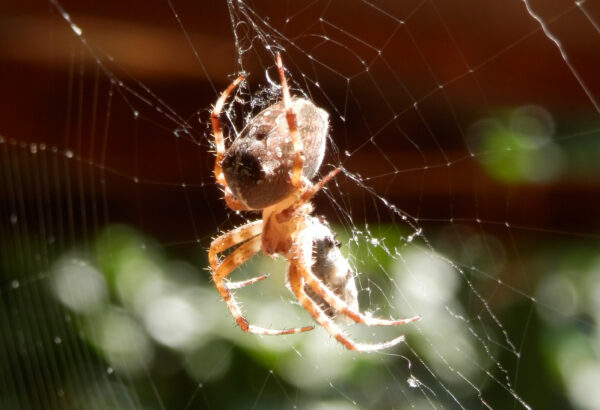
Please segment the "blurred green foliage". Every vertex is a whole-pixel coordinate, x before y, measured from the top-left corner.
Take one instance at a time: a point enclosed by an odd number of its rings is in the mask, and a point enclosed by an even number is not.
[[[572,241],[559,244],[566,252],[552,252],[557,242],[523,246],[518,257],[527,268],[533,300],[506,276],[515,261],[503,261],[504,268],[488,277],[484,271],[461,269],[465,257],[478,259],[478,266],[486,266],[486,255],[498,263],[509,253],[487,253],[486,242],[502,248],[502,241],[469,229],[457,229],[462,240],[458,247],[448,234],[439,233],[435,241],[455,263],[449,263],[396,225],[374,225],[340,234],[343,251],[360,273],[361,307],[378,315],[411,315],[410,309],[398,313],[389,306],[411,306],[424,320],[399,330],[407,335],[408,344],[389,354],[365,355],[346,351],[321,329],[299,336],[261,337],[239,331],[213,287],[205,270],[180,258],[174,260],[159,243],[128,227],[115,224],[104,229],[86,248],[72,249],[51,260],[52,268],[39,275],[36,264],[25,270],[15,254],[32,261],[42,248],[27,238],[30,255],[23,257],[24,248],[9,241],[2,242],[4,288],[0,308],[1,329],[0,382],[2,408],[14,408],[20,403],[50,408],[52,401],[61,408],[290,408],[353,408],[352,401],[365,408],[443,405],[477,405],[480,396],[496,407],[504,407],[515,401],[503,377],[516,377],[515,391],[528,403],[564,403],[566,407],[593,408],[597,401],[583,390],[600,373],[599,334],[596,325],[600,316],[600,259],[595,248]],[[258,256],[234,274],[244,278],[265,272],[272,273],[269,279],[237,292],[251,321],[276,327],[310,324],[310,318],[295,302],[283,283],[284,261]],[[398,329],[377,329],[376,333],[353,327],[350,332],[358,339],[385,338],[398,333]],[[504,328],[517,343],[521,357],[516,357],[502,345]],[[498,274],[506,283],[498,289],[503,297],[485,291]],[[461,381],[454,368],[473,383],[480,383],[480,393]],[[482,304],[488,304],[502,328],[491,323]],[[478,281],[479,300],[466,280]],[[534,384],[526,378],[542,374]],[[542,382],[553,390],[544,393]],[[469,255],[460,255],[467,245]]]

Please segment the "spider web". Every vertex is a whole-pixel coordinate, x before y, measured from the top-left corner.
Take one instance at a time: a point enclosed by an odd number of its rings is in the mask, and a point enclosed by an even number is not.
[[[0,127],[0,249],[2,272],[0,307],[0,407],[13,408],[508,408],[553,407],[600,408],[594,389],[600,379],[598,268],[598,159],[600,124],[600,85],[595,74],[600,46],[600,10],[592,1],[519,2],[365,1],[268,4],[238,1],[191,4],[175,1],[95,5],[53,0],[43,8],[17,6],[1,20],[8,35],[0,41],[5,106]],[[281,52],[292,94],[310,99],[330,113],[328,149],[321,174],[339,166],[343,172],[314,198],[315,212],[330,222],[356,274],[361,310],[379,317],[422,316],[419,322],[396,328],[345,327],[353,339],[374,343],[405,334],[406,343],[371,355],[348,352],[320,328],[299,336],[261,337],[239,331],[210,282],[205,254],[212,237],[259,217],[227,210],[212,175],[214,149],[208,116],[220,92],[240,73],[247,77],[228,102],[222,119],[226,134],[234,137],[255,114],[281,98],[274,59]],[[284,261],[257,256],[234,273],[235,279],[269,273],[269,279],[235,292],[253,324],[277,328],[307,325],[312,321],[283,286]]]

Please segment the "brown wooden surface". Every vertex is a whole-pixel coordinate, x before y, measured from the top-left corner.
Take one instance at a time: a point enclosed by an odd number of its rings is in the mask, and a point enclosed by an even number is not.
[[[463,217],[473,220],[482,213],[485,220],[502,222],[508,220],[526,226],[578,232],[599,232],[600,177],[564,178],[548,184],[507,186],[488,178],[477,161],[469,159],[463,136],[452,115],[456,116],[461,127],[498,108],[541,102],[559,121],[581,119],[590,123],[580,129],[592,130],[599,117],[551,43],[519,2],[487,2],[486,7],[474,7],[466,1],[436,2],[437,10],[408,1],[385,9],[405,18],[416,48],[399,51],[384,50],[385,59],[417,94],[435,138],[431,140],[414,118],[401,94],[385,93],[403,117],[398,120],[403,132],[418,139],[420,151],[400,142],[392,126],[377,138],[377,146],[367,144],[343,163],[349,171],[366,176],[366,183],[407,212],[425,218]],[[84,31],[87,42],[113,56],[121,73],[129,72],[187,119],[198,110],[207,110],[235,71],[235,50],[225,3],[218,1],[174,3],[202,60],[200,65],[166,3],[65,1],[61,4]],[[90,92],[99,66],[82,51],[82,45],[51,4],[7,2],[0,14],[0,85],[1,89],[0,132],[5,138],[74,149],[84,161],[100,164],[98,151],[87,145],[93,100]],[[152,138],[150,126],[142,147],[133,145],[132,120],[124,106],[114,109],[110,130],[122,130],[122,145],[109,145],[105,166],[125,174],[123,183],[112,183],[107,194],[108,202],[130,204],[150,200],[157,209],[168,209],[173,199],[166,190],[139,183],[133,190],[130,176],[138,175],[140,179],[205,184],[211,181],[212,158],[206,144],[177,143],[165,132]],[[561,2],[538,9],[561,37],[571,59],[593,96],[599,97],[600,37],[576,7]],[[364,129],[355,129],[334,118],[332,139],[342,138],[339,147],[357,148],[365,139]],[[343,101],[347,90],[335,75],[323,69],[319,76],[333,101]],[[365,25],[361,40],[377,45],[398,22]],[[77,114],[74,101],[70,121],[66,117],[69,98],[79,98],[76,92],[69,96],[69,84],[77,91],[78,71],[84,69],[84,111]],[[352,23],[357,13],[335,2],[327,12],[327,21],[342,26]],[[297,14],[284,28],[290,37],[301,31],[323,10],[310,10]],[[257,10],[267,13],[275,26],[289,16],[289,10],[266,1]],[[251,59],[246,68],[255,84],[264,81],[264,65]],[[288,58],[291,74],[311,67],[302,65],[301,56],[290,47]],[[102,120],[108,83],[102,75],[97,122]],[[362,188],[341,181],[344,193],[361,202]],[[445,94],[426,98],[426,92],[435,82],[432,77],[445,84]],[[377,84],[398,84],[388,71],[377,72]],[[347,54],[335,55],[339,68],[356,64]],[[207,195],[199,186],[192,191],[192,202],[205,202]],[[195,138],[204,139],[208,128],[193,121]],[[414,54],[417,49],[431,66],[431,75],[424,75],[424,61]],[[359,80],[353,86],[358,95],[369,92]],[[476,78],[465,76],[465,59],[475,71]],[[84,136],[78,143],[77,122],[83,123]],[[217,202],[218,192],[209,184],[206,189]],[[382,109],[380,118],[390,120],[391,114]],[[387,161],[382,161],[378,148],[385,150]],[[370,17],[367,13],[355,24],[363,24]],[[590,13],[600,14],[589,1]],[[330,61],[324,49],[321,61]],[[372,113],[374,124],[378,124],[376,111]],[[406,41],[408,32],[398,38]],[[332,36],[340,35],[329,27]],[[449,158],[453,165],[443,166]]]

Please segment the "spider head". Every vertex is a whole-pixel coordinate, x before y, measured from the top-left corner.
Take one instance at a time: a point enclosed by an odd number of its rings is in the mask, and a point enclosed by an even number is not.
[[[286,119],[284,103],[279,102],[270,106],[251,119],[225,153],[222,164],[223,172],[228,186],[236,198],[252,209],[262,209],[275,204],[289,196],[295,190],[290,179],[293,167],[295,153]],[[299,135],[302,141],[304,158],[303,176],[310,179],[316,174],[323,160],[328,132],[328,114],[308,100],[298,98],[292,100],[293,109],[296,114]]]

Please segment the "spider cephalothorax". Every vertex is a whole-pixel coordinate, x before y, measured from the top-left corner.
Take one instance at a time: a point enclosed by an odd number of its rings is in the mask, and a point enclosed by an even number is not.
[[[418,317],[406,319],[381,319],[363,315],[358,310],[357,293],[353,275],[348,263],[341,253],[332,232],[326,223],[311,215],[313,208],[309,201],[339,170],[335,169],[314,185],[311,180],[317,172],[323,159],[328,131],[328,114],[307,99],[291,98],[279,54],[276,59],[284,100],[268,107],[252,119],[230,146],[226,150],[219,120],[220,113],[229,93],[244,79],[240,76],[222,93],[211,114],[211,119],[217,152],[215,167],[215,178],[224,191],[227,205],[234,210],[262,210],[262,219],[244,225],[213,239],[209,252],[209,262],[214,283],[240,328],[245,331],[270,335],[290,334],[311,330],[312,326],[289,329],[270,329],[249,325],[231,291],[266,278],[266,275],[239,282],[230,282],[225,279],[232,271],[260,251],[271,256],[280,255],[286,258],[288,265],[286,276],[287,285],[304,309],[338,341],[351,350],[372,351],[390,347],[404,340],[403,336],[379,344],[359,344],[349,339],[333,321],[333,316],[342,315],[355,322],[370,325],[398,325],[417,321]],[[218,255],[236,245],[240,245],[220,261]]]
[[[311,252],[312,250],[312,263],[311,267],[312,273],[330,289],[352,310],[357,311],[359,307],[358,302],[358,294],[352,270],[349,264],[342,254],[339,248],[340,244],[337,240],[326,222],[317,218],[311,217],[307,217],[307,224],[311,233],[312,241]],[[305,290],[310,299],[314,301],[327,316],[331,317],[335,317],[337,313],[334,306],[329,305],[326,300],[308,286],[305,285]]]

